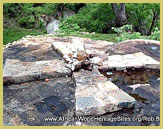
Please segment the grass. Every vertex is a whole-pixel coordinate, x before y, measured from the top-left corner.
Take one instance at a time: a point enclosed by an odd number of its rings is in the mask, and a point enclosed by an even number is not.
[[[74,36],[78,37],[89,38],[95,40],[103,40],[111,42],[116,42],[115,38],[117,37],[117,34],[84,34],[76,33],[73,33],[69,34],[60,34],[55,36]]]
[[[41,35],[45,34],[45,32],[40,30],[34,29],[6,29],[4,30],[3,31],[3,44],[6,45],[6,44],[11,42],[16,41],[27,35]],[[116,42],[115,38],[118,36],[115,34],[84,34],[76,33],[72,33],[70,34],[65,34],[53,35],[56,36],[74,36],[78,37],[89,38],[95,40],[103,40],[112,42]]]
[[[16,29],[18,30],[14,29],[7,29],[3,30],[3,44],[5,45],[10,42],[12,42],[18,40],[27,35],[37,35],[46,34],[44,32],[39,30],[33,29]]]

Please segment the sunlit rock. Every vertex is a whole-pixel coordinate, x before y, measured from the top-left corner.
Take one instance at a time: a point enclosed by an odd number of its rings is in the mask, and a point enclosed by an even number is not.
[[[85,41],[85,48],[87,53],[93,56],[99,56],[104,58],[105,55],[105,51],[108,49],[106,48],[113,45],[113,42],[109,42],[100,40],[92,40],[88,39],[86,40]]]
[[[46,28],[47,29],[47,33],[50,33],[48,34],[53,33],[53,34],[56,33],[57,30],[59,30],[59,24],[60,24],[59,20],[55,19],[49,23],[48,24]]]
[[[74,37],[75,38],[71,38],[73,39],[67,42],[54,42],[52,43],[54,50],[60,54],[65,60],[69,65],[70,63],[69,67],[71,65],[70,69],[71,68],[73,70],[75,70],[77,67],[82,65],[82,62],[86,61],[88,57],[88,55],[85,51],[84,44],[84,40],[82,38],[78,38]]]
[[[160,69],[160,63],[157,61],[148,56],[147,56],[141,52],[133,54],[120,55],[116,55],[108,56],[108,61],[107,59],[104,63],[103,61],[103,66],[99,67],[99,69],[105,71],[110,70],[114,70],[114,69],[118,71],[129,69],[136,68],[134,69],[138,68],[153,69]]]
[[[11,59],[7,59],[4,66],[3,71],[3,81],[5,84],[14,83],[19,83],[31,81],[38,80],[42,80],[48,78],[53,78],[69,76],[71,75],[71,73],[70,69],[65,67],[65,63],[63,61],[53,60],[49,61],[45,61],[27,62],[23,62],[19,60]]]
[[[132,40],[128,40],[118,43],[115,44],[107,48],[106,54],[107,53],[109,55],[118,55],[133,54],[138,52],[142,52],[146,55],[149,56],[158,61],[160,61],[160,41],[151,40],[141,39],[134,39]]]
[[[132,108],[136,102],[134,98],[130,96],[126,93],[117,87],[116,85],[109,81],[107,81],[107,78],[103,75],[99,73],[97,69],[92,70],[94,71],[89,71],[81,70],[78,72],[74,72],[73,74],[76,84],[75,96],[76,98],[76,115],[79,116],[85,116],[90,115],[92,116],[97,115],[101,115],[106,113],[115,111],[120,110],[123,108]]]
[[[46,117],[61,117],[88,116],[92,117],[96,116],[110,118],[114,116],[131,117],[140,117],[150,115],[160,116],[160,65],[159,61],[160,57],[160,44],[158,41],[139,39],[141,40],[132,40],[126,41],[116,44],[110,42],[70,36],[64,37],[56,37],[50,33],[49,35],[27,36],[17,41],[10,43],[3,48],[3,73],[4,71],[3,79],[4,83],[3,92],[4,97],[3,101],[4,119],[4,125],[38,125],[42,126],[53,125],[74,125],[78,126],[91,125],[115,125],[116,122],[98,122],[90,121],[86,122],[76,121],[72,122],[68,121],[57,122],[59,121],[44,121]],[[145,123],[139,121],[138,125],[140,125]],[[125,125],[131,125],[130,123],[124,122]],[[100,74],[98,70],[102,70]]]

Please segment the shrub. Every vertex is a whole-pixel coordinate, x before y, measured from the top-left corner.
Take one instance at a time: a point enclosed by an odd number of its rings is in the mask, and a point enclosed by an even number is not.
[[[66,21],[63,23],[74,24],[78,25],[80,28],[84,28],[86,30],[84,31],[100,33],[106,32],[105,33],[109,31],[108,26],[108,22],[110,26],[113,26],[114,23],[112,22],[114,18],[110,4],[87,4],[84,8],[80,8],[82,9],[75,15],[71,17],[71,22],[70,19],[64,20]],[[107,14],[109,15],[106,15]]]
[[[120,35],[117,37],[116,36],[116,41],[118,42],[131,39],[149,39],[156,40],[160,40],[160,31],[157,27],[155,28],[153,33],[149,36],[142,36],[140,32],[135,32],[131,33],[133,30],[132,25],[125,25],[119,28],[112,27],[112,31],[113,30]]]
[[[112,27],[112,30],[119,34],[119,35],[120,36],[116,37],[116,41],[119,42],[126,40],[135,39],[146,39],[150,38],[146,36],[142,36],[140,32],[133,32],[133,30],[132,25],[125,25],[119,28]]]
[[[58,32],[65,33],[69,34],[68,33],[76,32],[85,31],[85,29],[82,29],[78,24],[74,23],[72,23],[73,18],[71,17],[70,16],[67,20],[63,21],[62,22],[59,26],[59,31]]]
[[[155,21],[155,27],[160,27],[160,4],[158,3],[145,3],[147,4],[141,3],[129,3],[131,4],[126,4],[126,13],[128,20],[133,26],[134,30],[139,32],[143,35],[147,35],[148,34],[148,30],[150,29],[153,18],[153,16],[157,14],[158,15]]]
[[[132,32],[133,30],[133,29],[132,25],[127,25],[129,24],[125,25],[119,28],[113,27],[112,28],[113,31],[119,34],[127,32]]]
[[[18,22],[20,25],[26,28],[33,28],[35,23],[35,19],[34,16],[30,15],[31,16],[24,16],[19,19]]]
[[[157,26],[154,30],[154,31],[149,37],[149,39],[156,40],[160,40],[160,31]]]
[[[146,39],[149,37],[145,36],[140,36],[142,35],[138,32],[135,32],[131,34],[126,32],[122,33],[119,37],[116,37],[116,41],[118,42],[132,39]]]

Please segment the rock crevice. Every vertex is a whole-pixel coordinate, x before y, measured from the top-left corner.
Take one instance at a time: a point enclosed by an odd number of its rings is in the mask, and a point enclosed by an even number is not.
[[[29,108],[34,108],[35,113],[31,113],[37,117],[43,117],[48,111],[53,116],[59,115],[78,116],[97,116],[105,114],[109,112],[113,112],[128,108],[134,108],[137,99],[134,96],[130,95],[119,87],[116,82],[111,80],[110,75],[113,76],[114,72],[118,73],[122,71],[127,75],[130,74],[128,69],[137,69],[138,71],[142,69],[150,70],[159,72],[160,68],[160,64],[157,54],[155,58],[154,47],[150,45],[155,43],[158,49],[159,44],[151,41],[141,40],[126,41],[126,42],[113,45],[113,43],[99,40],[95,41],[90,39],[75,37],[60,37],[28,36],[20,40],[11,44],[12,45],[4,47],[3,82],[5,87],[4,96],[6,96],[11,93],[13,96],[14,101],[28,103]],[[7,98],[4,98],[4,107],[9,106],[9,107],[4,109],[7,114],[11,110],[21,118],[28,119],[28,116],[32,111],[24,111],[17,105],[14,106],[22,111],[18,112],[12,107],[12,103],[9,102]],[[142,50],[142,47],[136,47],[139,45],[144,46],[149,49]],[[24,95],[21,93],[23,89],[27,92]],[[25,124],[30,125],[32,124],[27,120]],[[24,112],[27,116],[21,117]],[[150,58],[149,53],[154,53]],[[146,87],[147,83],[142,86],[139,87]],[[33,97],[33,104],[28,100],[32,100]],[[52,105],[54,112],[49,106]],[[30,98],[27,94],[31,92]],[[134,48],[131,51],[128,47]],[[67,106],[71,107],[70,112]],[[29,85],[31,85],[32,92],[30,89]],[[138,86],[141,84],[136,84],[134,85]],[[14,117],[10,115],[6,117]],[[43,109],[44,106],[48,109]],[[130,41],[132,45],[129,45]],[[63,93],[61,92],[63,87]],[[39,87],[34,85],[39,85]]]

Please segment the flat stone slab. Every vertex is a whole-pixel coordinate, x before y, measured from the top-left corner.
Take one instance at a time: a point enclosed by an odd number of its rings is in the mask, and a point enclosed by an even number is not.
[[[113,42],[109,42],[100,40],[95,40],[85,39],[85,50],[87,54],[91,57],[90,62],[95,65],[98,65],[99,66],[103,64],[101,63],[107,59],[107,55],[106,52],[108,48],[109,47],[110,47],[114,44]]]
[[[91,57],[96,57],[93,61],[89,62],[94,64],[98,64],[100,63],[96,58],[99,58],[101,62],[102,61],[107,58],[107,56],[105,52],[107,49],[107,47],[113,45],[113,44],[114,43],[100,40],[93,40],[85,38],[75,37],[74,37],[69,36],[69,37],[66,38],[71,39],[65,42],[62,41],[58,42],[54,42],[52,43],[54,50],[58,53],[69,63],[69,67],[73,70],[74,70],[81,67],[86,61],[88,65],[88,59]]]
[[[75,38],[71,39],[71,41],[65,42],[59,41],[61,42],[57,41],[59,42],[53,42],[52,44],[55,50],[61,54],[65,59],[66,60],[69,62],[70,61],[66,58],[70,57],[68,58],[73,57],[74,57],[78,56],[74,54],[78,54],[79,51],[81,51],[85,52],[84,45],[84,40],[83,40],[80,38],[73,37]]]
[[[3,92],[3,125],[6,126],[21,126],[19,125],[28,126],[58,126],[65,125],[63,124],[67,121],[51,121],[45,120],[46,118],[59,117],[73,117],[74,115],[75,103],[75,88],[72,80],[71,77],[62,77],[58,78],[54,78],[50,79],[49,80],[48,82],[42,81],[37,81],[29,82],[18,84],[4,85]]]
[[[132,108],[136,102],[134,98],[130,96],[126,93],[117,87],[116,85],[109,81],[107,81],[107,78],[103,75],[99,73],[97,69],[92,70],[94,71],[89,71],[81,70],[78,72],[74,72],[73,74],[75,79],[76,85],[75,95],[76,99],[76,111],[75,111],[77,116],[86,116],[90,115],[92,116],[96,115],[100,115],[104,114],[108,112],[111,112],[123,109],[124,108]]]
[[[4,66],[3,71],[3,83],[7,84],[14,83],[19,83],[31,81],[40,80],[44,79],[53,78],[69,76],[71,75],[71,70],[65,66],[66,64],[62,61],[55,60],[45,61],[27,62],[23,62],[19,60],[11,59],[7,59]]]
[[[3,64],[5,63],[6,59],[17,59],[23,61],[33,62],[37,61],[58,59],[60,60],[64,58],[69,64],[68,67],[72,69],[73,70],[78,69],[83,65],[88,65],[89,63],[88,58],[91,56],[100,58],[103,61],[107,57],[105,53],[107,49],[107,47],[112,45],[114,43],[100,40],[93,40],[86,38],[75,37],[71,36],[63,37],[56,37],[52,35],[47,35],[45,36],[41,35],[39,36],[27,36],[17,41],[15,41],[4,46],[3,53]],[[94,60],[93,62],[90,63],[94,63]]]
[[[54,42],[52,43],[54,50],[62,56],[69,65],[72,70],[76,69],[77,67],[81,67],[82,63],[83,62],[87,60],[88,56],[89,55],[85,52],[84,43],[84,39],[75,37],[71,38],[68,42],[57,41],[59,42]]]
[[[143,52],[144,54],[149,56],[158,61],[160,61],[160,41],[151,40],[141,39],[135,39],[131,40],[127,40],[119,43],[117,43],[109,47],[108,48],[107,52],[105,52],[109,55],[118,55],[133,54],[139,52]]]
[[[116,69],[117,71],[124,70],[132,68],[139,68],[154,69],[158,69],[159,71],[160,67],[160,63],[157,61],[148,56],[147,56],[141,52],[133,54],[120,55],[116,55],[108,56],[108,60],[104,62],[103,61],[103,66],[99,67],[100,70],[111,70]]]
[[[53,37],[47,36],[27,36],[17,41],[15,41],[6,45],[3,50],[3,64],[5,63],[6,59],[17,59],[22,61],[26,61],[33,62],[38,61],[58,59],[58,60],[62,59],[60,55],[55,52],[51,44],[51,42],[57,41],[64,40],[64,38]]]
[[[95,57],[99,56],[97,57],[105,58],[106,54],[105,51],[106,53],[107,48],[113,45],[114,43],[113,42],[109,42],[100,40],[95,40],[85,39],[85,47],[87,54],[91,55],[91,56]]]

